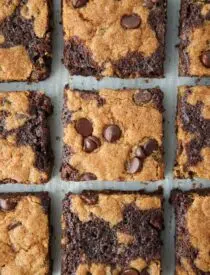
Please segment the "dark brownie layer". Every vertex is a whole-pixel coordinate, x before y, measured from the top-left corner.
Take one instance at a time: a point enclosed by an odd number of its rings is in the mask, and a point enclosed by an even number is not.
[[[76,274],[80,269],[81,275],[90,273],[97,268],[102,272],[108,271],[112,274],[117,271],[121,274],[128,274],[124,271],[130,270],[131,274],[148,274],[155,275],[160,269],[160,265],[156,270],[149,266],[160,261],[160,253],[161,247],[160,232],[163,227],[162,190],[149,194],[142,192],[136,192],[104,191],[100,192],[88,191],[83,192],[79,195],[75,195],[71,193],[67,194],[63,202],[63,230],[62,275],[69,274]],[[90,212],[89,217],[87,221],[81,221],[80,211],[80,207],[84,207],[89,211],[95,207],[103,207],[101,205],[103,198],[107,199],[111,198],[109,212],[105,213],[106,218],[104,220],[99,213]],[[125,203],[120,210],[117,207],[114,203],[117,195],[120,203],[127,199],[131,203]],[[137,207],[137,204],[140,199],[143,204],[148,198],[147,209]],[[131,239],[126,243],[120,242],[118,233]],[[118,211],[122,211],[122,218],[119,222],[115,222],[116,216],[120,213]],[[112,219],[111,211],[115,213]],[[159,205],[154,207],[154,203]],[[103,209],[101,214],[103,217]]]
[[[183,191],[177,189],[172,191],[171,197],[170,199],[175,209],[176,221],[176,274],[185,274],[185,272],[192,272],[197,275],[206,275],[210,273],[208,257],[206,259],[206,251],[203,250],[203,245],[208,252],[209,242],[204,238],[208,238],[208,231],[207,227],[209,223],[209,217],[207,214],[209,210],[204,207],[208,205],[210,193],[210,189],[197,189],[183,192]],[[197,244],[197,247],[194,245]]]
[[[106,24],[104,19],[98,22],[96,13],[91,15],[92,20],[89,18],[91,13],[88,6],[92,4],[88,2],[78,7],[77,7],[65,0],[63,2],[64,45],[64,64],[72,75],[95,76],[99,78],[103,76],[114,76],[123,78],[140,77],[163,77],[164,73],[163,65],[165,57],[165,36],[166,14],[166,0],[157,0],[159,1],[146,0],[138,6],[133,0],[133,5],[140,14],[130,14],[130,9],[126,9],[127,2],[123,9],[125,14],[119,14],[122,12],[118,6],[117,2],[110,2],[109,6],[116,5],[108,9],[116,9],[116,26],[112,26],[109,22],[114,14],[106,15],[108,18]],[[106,31],[113,28],[119,28],[118,35],[121,35],[121,28],[124,28],[125,36],[129,31],[131,35],[127,38],[128,48],[125,54],[119,58],[112,57],[112,53],[106,58],[99,56],[99,58],[94,58],[96,52],[89,47],[89,43],[97,40],[97,36]],[[141,50],[141,46],[133,48],[132,40],[135,36],[131,29],[138,31],[138,28],[142,28],[146,32],[145,36],[151,36],[152,43],[156,40],[158,45],[151,54],[146,54]],[[108,41],[112,41],[117,34],[110,36],[107,33],[107,38],[102,36],[101,41],[103,47],[109,49]],[[86,39],[86,27],[88,30],[89,23],[96,36],[92,35]],[[85,37],[83,36],[73,28],[69,29],[71,24],[74,24],[84,31]],[[68,16],[75,16],[75,22],[71,22]],[[118,26],[118,17],[121,17],[121,25]],[[144,40],[144,35],[140,35],[139,41]],[[145,28],[152,32],[147,34]],[[101,5],[103,5],[104,0],[101,0]],[[97,10],[98,3],[94,6]],[[132,41],[130,46],[128,40]],[[125,24],[123,20],[126,16]],[[147,18],[145,23],[145,15]],[[87,22],[87,25],[83,24]]]
[[[72,75],[93,76],[100,76],[100,75],[103,70],[93,59],[91,53],[80,38],[75,36],[76,37],[74,37],[68,41],[64,41],[64,55],[63,62],[66,67]]]
[[[53,154],[51,146],[50,135],[50,130],[47,121],[47,117],[51,115],[53,111],[53,107],[50,98],[45,95],[34,92],[30,93],[29,100],[29,112],[32,118],[32,119],[26,122],[23,126],[18,129],[17,136],[17,145],[30,145],[33,149],[36,155],[36,160],[35,165],[39,170],[44,171],[49,171],[49,167],[53,166],[52,165],[53,159]]]

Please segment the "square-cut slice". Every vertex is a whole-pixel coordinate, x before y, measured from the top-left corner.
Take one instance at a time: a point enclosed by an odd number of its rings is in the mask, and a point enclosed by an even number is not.
[[[0,183],[23,183],[27,184],[31,183],[38,184],[48,182],[52,168],[53,157],[50,140],[50,133],[47,121],[48,116],[52,113],[52,106],[50,98],[45,95],[41,92],[29,91],[20,91],[16,92],[0,92]]]
[[[51,0],[27,0],[29,1],[21,0],[1,0],[0,3],[0,82],[21,81],[28,81],[30,82],[43,80],[49,76],[51,64],[51,27],[50,29]]]
[[[101,180],[132,181],[152,181],[159,180],[164,178],[163,146],[163,105],[162,107],[163,94],[158,88],[143,90],[101,90],[97,92],[70,90],[67,85],[65,89],[64,100],[63,120],[64,126],[64,140],[63,160],[61,170],[61,175],[62,179],[70,181]]]
[[[166,17],[166,0],[125,0],[121,1],[111,0],[63,0],[62,9],[64,37],[64,63],[66,67],[72,75],[94,76],[99,77],[110,76],[114,76],[122,78],[153,77],[163,77],[164,73],[163,66],[165,55],[165,39]]]
[[[210,45],[209,41],[210,35],[210,6],[209,1],[197,0],[181,0],[180,23],[180,36],[179,59],[179,76],[197,76],[199,77],[210,76]]]
[[[209,256],[210,252],[210,237],[209,239],[210,231],[210,189],[196,189],[191,191],[183,192],[180,190],[173,190],[171,197],[171,201],[175,209],[176,221],[176,275],[185,274],[196,274],[194,275],[206,274],[206,275],[210,273],[210,260]]]
[[[10,274],[18,275],[25,274],[37,274],[44,275],[51,274],[50,253],[50,226],[49,222],[50,208],[50,199],[47,192],[42,192],[40,193],[26,193],[0,194],[0,236],[1,240],[0,259],[0,266],[1,274],[9,275]]]
[[[203,178],[210,179],[210,168],[209,164],[210,160],[210,92],[210,86],[179,86],[178,96],[177,117],[176,121],[177,127],[177,154],[175,166],[174,171],[175,177],[180,178],[185,178],[198,177]]]
[[[86,191],[80,194],[67,194],[63,202],[62,228],[63,232],[62,237],[62,275],[69,275],[78,274],[82,275],[91,274],[105,274],[116,275],[120,274],[124,275],[131,274],[135,275],[142,274],[147,274],[156,275],[161,273],[161,239],[160,234],[163,227],[163,198],[162,189],[152,193],[145,193],[141,191],[133,192],[111,191],[104,191],[100,192],[92,191]]]

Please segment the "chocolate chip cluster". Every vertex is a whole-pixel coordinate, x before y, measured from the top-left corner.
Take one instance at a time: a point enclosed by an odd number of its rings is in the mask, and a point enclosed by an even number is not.
[[[145,143],[137,147],[135,151],[135,156],[127,162],[126,169],[128,173],[133,174],[141,171],[143,167],[143,163],[145,159],[153,153],[153,152],[158,150],[159,148],[158,142],[154,139],[150,139]],[[77,120],[75,126],[76,131],[83,137],[83,149],[87,154],[92,152],[101,146],[101,142],[99,138],[92,135],[93,131],[93,125],[89,120],[85,118],[80,118],[82,119]],[[118,125],[109,125],[104,128],[103,132],[103,136],[106,141],[110,143],[114,143],[121,138],[122,132]],[[143,100],[150,100],[149,93],[141,93]]]
[[[208,68],[210,68],[210,50],[203,52],[200,58],[201,58],[201,61],[204,66]]]
[[[130,268],[128,269],[124,269],[126,270],[122,271],[121,275],[140,275],[140,274],[136,269]]]
[[[0,210],[3,211],[9,211],[13,210],[16,206],[17,205],[17,201],[15,199],[11,198],[1,198],[0,201]]]
[[[89,0],[87,0],[72,0],[72,4],[74,7],[75,8],[80,8],[84,6],[84,4],[85,6],[88,1]]]
[[[141,171],[143,167],[143,163],[145,159],[153,153],[153,152],[158,150],[159,148],[158,142],[154,139],[149,139],[147,142],[142,145],[137,147],[134,154],[135,156],[127,162],[127,166],[126,168],[129,174],[134,174]]]
[[[101,146],[101,142],[99,138],[92,136],[93,131],[93,127],[91,122],[87,119],[85,118],[80,118],[82,119],[77,120],[75,126],[76,131],[83,137],[83,149],[86,153],[90,153],[92,152]],[[103,136],[106,141],[111,143],[115,142],[119,139],[120,139],[122,133],[121,130],[118,125],[108,125],[104,128],[103,132]]]

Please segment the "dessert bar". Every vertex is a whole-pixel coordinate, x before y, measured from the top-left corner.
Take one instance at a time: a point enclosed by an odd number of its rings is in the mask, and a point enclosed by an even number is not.
[[[64,39],[64,64],[72,75],[94,76],[98,78],[106,76],[114,76],[122,78],[153,77],[163,77],[164,74],[163,65],[165,57],[165,39],[166,17],[166,0],[126,0],[122,1],[110,0],[71,0],[63,0],[62,8]]]
[[[161,190],[151,193],[145,193],[141,191],[132,192],[114,191],[103,191],[99,192],[93,191],[86,191],[79,194],[68,193],[63,201],[62,230],[62,275],[87,275],[87,274],[134,275],[144,274],[157,275],[161,273],[161,246],[162,244],[160,234],[163,227],[163,195]]]
[[[158,88],[141,90],[101,90],[97,92],[71,90],[67,85],[64,94],[64,104],[63,115],[64,135],[63,140],[64,144],[63,153],[63,158],[61,170],[61,176],[63,180],[72,181],[101,180],[130,181],[152,181],[164,179],[163,142],[163,93]]]

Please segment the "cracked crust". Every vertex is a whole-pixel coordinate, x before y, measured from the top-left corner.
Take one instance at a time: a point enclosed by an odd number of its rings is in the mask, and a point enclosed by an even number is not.
[[[43,80],[49,76],[51,64],[51,30],[50,25],[51,7],[51,0],[10,0],[12,1],[2,0],[0,3],[0,82],[8,81],[38,81]]]
[[[173,191],[171,199],[173,204],[175,208],[176,218],[176,275],[185,275],[190,274],[194,275],[199,274],[209,274],[210,270],[210,244],[209,240],[210,232],[210,214],[209,210],[210,198],[210,189],[197,189],[192,191],[184,192],[177,190]]]
[[[98,92],[77,91],[70,90],[67,85],[65,89],[64,98],[63,123],[64,121],[64,138],[63,161],[61,169],[61,175],[62,179],[70,181],[97,180],[147,181],[151,180],[154,181],[164,178],[164,169],[162,144],[163,134],[163,108],[162,104],[163,94],[159,89],[143,90],[122,90],[118,91],[110,90],[101,90]],[[135,155],[136,148],[145,146],[151,139],[157,141],[157,148],[152,152],[142,161],[143,167],[141,171],[134,173],[128,173],[126,166]],[[77,123],[81,118],[85,118],[92,123],[93,130],[87,138],[96,137],[98,141],[98,148],[90,152],[85,151],[84,146],[84,138],[75,128]],[[121,135],[119,139],[114,142],[108,142],[104,136],[105,128],[110,125],[115,125],[120,128]],[[138,98],[139,93],[146,93],[150,98],[149,102],[141,103],[142,102],[135,103],[133,98]]]
[[[24,274],[31,275],[37,274],[44,275],[51,275],[50,260],[50,235],[49,228],[50,228],[49,221],[50,199],[47,192],[41,192],[43,193],[26,194],[28,193],[0,194],[0,273],[3,275],[13,274],[20,275]]]
[[[160,252],[161,248],[160,233],[163,226],[163,202],[162,189],[153,193],[145,193],[141,191],[132,192],[120,191],[103,191],[99,192],[93,191],[85,191],[78,195],[76,194],[68,193],[63,202],[63,208],[62,227],[63,231],[62,240],[62,275],[68,274],[85,275],[89,272],[95,275],[119,275],[126,269],[133,269],[143,274],[154,275],[161,275],[161,263]],[[84,220],[81,212],[81,207],[86,213],[89,219]]]
[[[1,92],[0,95],[0,183],[6,183],[10,182],[27,184],[31,183],[40,184],[48,181],[51,173],[52,163],[53,157],[50,142],[50,135],[47,123],[47,118],[52,112],[52,107],[50,99],[41,92],[25,91],[20,92]]]
[[[74,8],[71,0],[63,0],[62,11],[63,19],[64,41],[65,46],[64,53],[64,63],[71,74],[82,75],[90,75],[99,77],[108,76],[117,76],[123,78],[140,77],[163,77],[163,72],[165,35],[166,13],[166,0],[160,1],[149,8],[145,5],[146,0],[132,0],[118,1],[94,0],[90,1],[84,6],[80,8]],[[141,23],[138,28],[127,30],[121,26],[121,20],[122,16],[132,14],[140,16]]]
[[[210,105],[209,101],[210,91],[210,86],[180,86],[178,94],[177,121],[176,120],[177,128],[177,144],[178,142],[176,162],[174,169],[174,173],[175,177],[180,178],[185,178],[196,177],[210,179],[210,170],[209,166],[210,156],[210,145],[209,141],[210,137],[209,133],[210,125]]]
[[[197,76],[199,77],[210,76],[210,68],[204,66],[201,60],[202,53],[210,50],[210,45],[209,41],[210,33],[210,19],[208,15],[210,12],[210,6],[209,1],[195,0],[181,0],[180,23],[180,45],[179,52],[180,50],[179,68],[179,72],[180,76]]]

